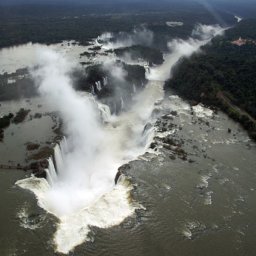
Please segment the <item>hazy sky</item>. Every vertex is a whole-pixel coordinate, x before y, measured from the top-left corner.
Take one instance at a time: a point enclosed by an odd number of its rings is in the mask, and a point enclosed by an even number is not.
[[[202,2],[217,3],[215,2],[222,3],[231,3],[229,4],[242,3],[240,4],[247,3],[256,4],[256,0],[0,0],[0,4],[23,4],[27,3],[32,4],[50,4],[48,3],[57,4],[75,4],[102,3],[106,4],[107,3],[124,3],[134,2],[132,3],[141,2],[153,3],[155,4],[163,2],[164,3],[179,2],[177,3],[188,2]]]
[[[59,3],[86,3],[99,3],[118,2],[120,3],[125,2],[156,2],[156,0],[0,0],[0,3],[45,3],[54,3],[52,2]],[[178,0],[157,0],[157,2],[194,2],[192,1],[197,2],[203,1],[206,2],[229,2],[233,3],[240,2],[251,2],[255,1],[256,3],[256,0]]]

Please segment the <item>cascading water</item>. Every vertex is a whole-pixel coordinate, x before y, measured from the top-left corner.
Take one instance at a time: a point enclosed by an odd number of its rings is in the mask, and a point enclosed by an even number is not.
[[[74,247],[87,239],[90,225],[104,228],[118,224],[133,213],[137,206],[131,205],[128,199],[131,186],[124,181],[114,187],[114,179],[118,169],[122,165],[144,153],[151,139],[152,129],[142,136],[145,125],[150,121],[155,101],[163,97],[162,87],[157,84],[150,84],[140,93],[135,96],[133,107],[128,111],[122,113],[118,116],[111,116],[109,107],[99,103],[89,94],[81,95],[74,91],[68,74],[73,67],[63,57],[54,52],[46,50],[39,52],[40,67],[33,72],[34,79],[38,82],[39,91],[48,103],[52,105],[54,109],[58,111],[64,123],[64,132],[68,135],[54,150],[54,160],[49,158],[49,166],[47,170],[47,180],[33,177],[16,182],[21,187],[33,191],[37,197],[39,206],[58,217],[60,221],[54,240],[59,252],[66,253]]]
[[[125,109],[124,108],[124,102],[123,97],[120,98],[121,110]]]
[[[95,95],[95,90],[93,84],[91,87],[91,94],[94,95]]]
[[[105,76],[103,79],[103,85],[106,86],[107,86],[108,80],[107,76],[106,78]]]
[[[136,85],[134,83],[133,85],[133,93],[136,93],[137,91]]]
[[[40,93],[53,108],[59,112],[64,124],[64,129],[67,136],[54,150],[54,165],[53,160],[49,158],[49,166],[47,170],[47,180],[33,177],[16,182],[20,187],[31,190],[36,196],[40,207],[53,214],[60,220],[54,238],[57,252],[67,253],[76,246],[88,240],[89,226],[94,226],[105,228],[120,224],[125,218],[133,214],[138,205],[132,204],[128,199],[132,186],[124,180],[114,187],[114,180],[118,167],[132,160],[145,153],[154,136],[154,127],[146,124],[155,122],[151,115],[155,107],[154,103],[163,98],[163,82],[156,82],[152,80],[164,81],[170,74],[170,70],[182,56],[189,56],[196,51],[214,35],[211,30],[209,37],[201,40],[175,41],[170,46],[174,52],[167,56],[164,65],[149,70],[148,77],[151,81],[144,87],[142,91],[134,95],[132,107],[118,116],[110,114],[110,109],[105,105],[99,103],[89,95],[81,95],[73,90],[69,74],[73,67],[67,60],[60,55],[44,48],[39,53],[39,68],[33,72],[34,78],[38,83]]]
[[[194,53],[198,51],[204,45],[210,42],[213,37],[223,34],[225,30],[218,25],[212,26],[208,25],[204,25],[198,24],[192,32],[192,35],[197,37],[195,38],[192,37],[187,40],[175,39],[168,43],[169,50],[173,53],[165,55],[165,60],[163,64],[159,66],[154,67],[148,70],[147,75],[147,79],[152,80],[165,81],[170,78],[172,69],[169,67],[173,67],[180,59],[186,57],[190,57]]]
[[[96,84],[96,87],[98,91],[101,91],[102,90],[101,81],[98,81],[94,84]]]

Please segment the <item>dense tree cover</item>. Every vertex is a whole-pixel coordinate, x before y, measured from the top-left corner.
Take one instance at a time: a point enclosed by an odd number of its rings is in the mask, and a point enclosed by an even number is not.
[[[27,116],[30,111],[31,110],[27,110],[23,108],[21,108],[16,114],[13,120],[14,123],[17,124],[23,122]]]
[[[139,87],[143,85],[146,81],[145,74],[145,70],[143,66],[137,65],[129,65],[122,62],[118,62],[114,64],[111,64],[115,66],[103,66],[105,65],[100,64],[89,66],[85,69],[86,75],[82,74],[75,74],[77,81],[75,84],[76,89],[80,90],[91,91],[91,86],[95,87],[95,93],[100,97],[111,96],[115,91],[120,89],[124,95],[126,91],[129,96],[133,88],[133,83]],[[104,82],[104,78],[108,78],[107,86],[99,92],[95,86],[95,82],[100,81],[102,85]],[[111,71],[114,67],[116,67],[121,69],[123,73],[122,75],[117,75]]]
[[[9,115],[0,116],[0,141],[1,143],[4,137],[4,129],[8,127],[11,123],[11,121],[14,115],[11,113],[7,114]]]
[[[239,23],[233,28],[227,31],[226,36],[227,39],[230,40],[237,39],[238,36],[241,36],[242,38],[251,39],[256,39],[256,31],[255,26],[256,24],[255,19],[246,19]]]
[[[17,7],[0,7],[0,48],[30,42],[46,43],[47,44],[60,42],[64,40],[76,40],[85,45],[90,40],[105,32],[131,31],[136,25],[144,24],[155,33],[155,37],[154,44],[160,47],[166,47],[166,41],[174,37],[188,37],[197,22],[208,24],[216,23],[214,16],[210,15],[208,11],[199,5],[192,5],[187,9],[181,6],[170,6],[164,9],[155,7],[150,9],[144,5],[136,9],[137,4],[132,9],[132,6],[126,8],[125,5],[116,6],[109,6],[105,10],[103,6],[99,8],[93,7],[89,8],[85,7],[78,8],[49,6],[28,6]],[[168,27],[165,22],[171,20],[184,22],[184,26],[180,27]],[[235,21],[231,14],[223,13],[219,13],[229,25]]]
[[[125,105],[126,107],[130,104],[125,104],[132,100],[132,96],[136,91],[133,89],[140,90],[144,86],[146,82],[145,71],[144,67],[137,65],[129,65],[119,61],[108,65],[98,64],[89,66],[85,69],[85,73],[74,74],[75,81],[75,87],[77,90],[88,91],[93,93],[105,104],[109,105],[111,112],[117,114]]]
[[[144,46],[139,45],[135,45],[135,46],[120,48],[114,50],[115,54],[120,57],[129,57],[133,60],[137,60],[141,59],[149,63],[150,65],[155,64],[162,64],[164,60],[163,58],[163,54],[160,50]]]
[[[146,80],[145,75],[145,70],[143,66],[137,65],[128,65],[122,62],[118,62],[113,64],[123,70],[123,79],[119,80],[111,72],[112,66],[107,67],[101,64],[95,65],[91,65],[83,69],[83,68],[74,70],[71,74],[73,83],[76,89],[90,92],[93,85],[95,88],[95,93],[101,98],[105,97],[109,97],[119,91],[120,97],[122,96],[125,97],[126,92],[129,96],[133,90],[133,83],[138,88],[145,84]],[[5,73],[4,75],[0,75],[0,101],[13,100],[23,98],[29,98],[38,95],[37,87],[35,85],[34,81],[28,73],[27,69],[19,69],[15,73],[9,74]],[[104,78],[108,78],[108,86],[100,91],[97,90],[95,83],[99,81],[103,84],[104,82]],[[8,83],[8,79],[14,79],[14,83]],[[26,75],[22,78],[19,78],[19,75]]]
[[[10,125],[11,121],[12,117],[13,119],[13,115],[11,112],[10,114],[2,116],[1,118],[0,116],[0,130],[6,128]]]
[[[194,54],[191,59],[183,59],[173,72],[173,78],[166,83],[166,89],[172,88],[176,90],[179,94],[188,99],[193,101],[206,103],[206,104],[220,107],[227,112],[230,116],[239,121],[249,130],[255,135],[256,128],[254,119],[256,118],[256,81],[255,77],[256,63],[256,44],[250,41],[243,46],[239,46],[232,44],[232,40],[236,39],[242,36],[249,39],[256,40],[255,28],[256,24],[256,20],[249,20],[243,22],[236,27],[227,31],[226,36],[215,38],[210,46],[209,44],[203,48],[203,53]]]

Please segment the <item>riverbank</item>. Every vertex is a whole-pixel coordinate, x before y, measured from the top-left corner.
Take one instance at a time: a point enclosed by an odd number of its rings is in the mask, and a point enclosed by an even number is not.
[[[256,82],[255,78],[256,58],[256,45],[249,40],[256,40],[254,28],[256,21],[255,19],[240,21],[237,26],[226,31],[225,35],[217,37],[212,40],[211,44],[202,47],[202,51],[193,55],[190,59],[183,59],[174,70],[172,79],[166,82],[165,87],[166,90],[174,90],[185,99],[190,101],[192,105],[202,103],[211,107],[221,109],[233,119],[241,124],[248,132],[251,138],[256,139]],[[235,39],[240,37],[248,39],[248,43],[240,46],[232,43]]]

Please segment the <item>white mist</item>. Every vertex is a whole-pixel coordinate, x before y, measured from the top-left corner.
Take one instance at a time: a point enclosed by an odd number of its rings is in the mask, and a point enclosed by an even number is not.
[[[131,185],[124,180],[115,187],[114,179],[118,169],[121,165],[130,161],[145,153],[152,138],[153,128],[145,133],[143,131],[146,124],[151,121],[151,114],[154,109],[154,103],[163,97],[163,90],[160,84],[150,84],[134,98],[133,107],[128,111],[118,116],[111,116],[109,108],[99,103],[89,94],[79,94],[73,89],[69,74],[75,66],[61,55],[51,50],[41,49],[38,53],[38,66],[31,72],[38,86],[39,91],[46,103],[51,105],[59,114],[63,121],[63,128],[67,139],[62,141],[60,145],[56,145],[54,157],[56,164],[54,165],[52,159],[49,160],[49,167],[47,171],[47,180],[33,177],[16,182],[20,187],[31,190],[37,197],[39,206],[56,216],[60,221],[54,239],[57,252],[67,253],[75,247],[88,239],[89,225],[104,228],[119,224],[127,217],[133,214],[138,205],[133,205],[129,200]]]
[[[55,148],[56,167],[49,159],[49,167],[47,180],[33,177],[16,182],[20,187],[31,190],[37,197],[39,206],[53,214],[60,220],[54,238],[54,242],[56,246],[56,252],[67,253],[76,246],[88,240],[89,226],[95,226],[101,228],[105,228],[120,224],[124,219],[133,214],[138,205],[131,204],[129,200],[131,185],[125,181],[121,182],[114,186],[114,180],[118,167],[132,160],[145,153],[154,134],[153,128],[146,133],[142,133],[147,122],[153,122],[151,115],[157,101],[163,98],[163,81],[170,77],[170,71],[182,57],[188,57],[215,36],[223,31],[218,29],[214,30],[205,27],[201,31],[201,38],[185,40],[175,40],[170,43],[171,54],[167,55],[164,64],[151,69],[148,75],[150,81],[143,91],[137,94],[130,110],[118,116],[111,116],[108,107],[97,102],[87,94],[81,95],[73,90],[69,74],[75,66],[60,55],[53,51],[43,48],[38,53],[38,62],[39,66],[33,73],[34,78],[37,82],[42,97],[58,111],[64,123],[64,130],[67,135],[67,141],[63,141],[60,146]],[[103,125],[101,117],[107,122]],[[162,82],[153,82],[157,80]]]
[[[198,24],[192,32],[192,36],[187,40],[175,39],[168,43],[168,46],[170,53],[166,54],[164,63],[161,65],[150,69],[147,75],[148,80],[152,80],[165,81],[171,77],[172,66],[173,68],[181,58],[188,58],[194,53],[200,50],[200,47],[210,42],[212,38],[218,35],[222,35],[224,33],[225,29],[224,29],[218,25],[206,25]]]

